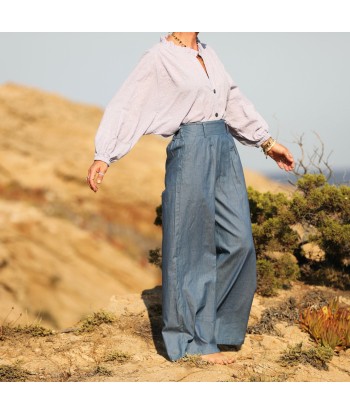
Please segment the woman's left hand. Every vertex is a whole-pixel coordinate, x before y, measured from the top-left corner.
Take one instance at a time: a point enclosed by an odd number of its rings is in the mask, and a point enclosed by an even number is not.
[[[291,171],[295,168],[295,164],[293,156],[286,147],[276,142],[274,145],[266,154],[274,160],[275,160],[279,168],[283,169],[286,171]]]

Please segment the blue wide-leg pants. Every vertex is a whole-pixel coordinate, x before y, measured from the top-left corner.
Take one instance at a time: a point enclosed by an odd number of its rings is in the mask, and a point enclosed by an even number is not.
[[[163,230],[162,253],[162,282],[163,326],[162,333],[168,355],[171,360],[176,360],[187,354],[208,354],[220,351],[217,345],[241,345],[244,341],[253,298],[256,288],[256,258],[252,234],[248,199],[241,161],[232,136],[224,120],[183,124],[167,146],[165,189],[162,194],[162,212]]]

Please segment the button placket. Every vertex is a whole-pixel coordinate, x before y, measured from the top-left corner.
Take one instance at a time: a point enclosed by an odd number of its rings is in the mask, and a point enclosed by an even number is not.
[[[213,94],[215,95],[214,99],[213,108],[213,113],[214,111],[217,107],[217,101],[218,101],[216,88],[214,88],[214,83],[213,85],[212,77],[209,77],[209,79],[212,89]],[[218,117],[218,112],[215,112],[215,117]]]
[[[217,97],[217,93],[216,88],[215,88],[213,83],[212,76],[210,69],[210,65],[208,66],[206,61],[205,60],[202,52],[204,51],[200,50],[199,50],[196,55],[200,55],[203,60],[206,70],[208,76],[207,77],[211,87],[211,89],[214,95],[215,95],[213,105],[213,113],[217,106],[217,102],[218,98]],[[219,116],[218,112],[215,112],[215,117],[217,117]]]
[[[217,101],[218,99],[216,93],[216,88],[214,88],[213,82],[211,76],[209,79],[211,86],[212,91],[215,96],[214,95],[213,111],[214,113],[214,111],[217,107]],[[218,112],[215,112],[215,117],[218,117]]]

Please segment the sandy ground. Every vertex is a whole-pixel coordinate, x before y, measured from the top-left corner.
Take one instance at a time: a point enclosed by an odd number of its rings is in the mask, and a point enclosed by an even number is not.
[[[342,351],[334,355],[325,368],[317,368],[305,363],[283,365],[280,358],[289,348],[301,343],[305,350],[312,348],[315,344],[308,334],[302,331],[297,323],[277,322],[275,326],[276,334],[247,334],[245,342],[241,349],[236,351],[225,348],[224,352],[235,357],[235,362],[226,366],[215,364],[205,364],[195,356],[189,356],[177,362],[168,361],[160,333],[161,325],[161,287],[156,287],[151,290],[145,290],[142,295],[134,294],[111,298],[104,311],[116,319],[109,324],[96,325],[89,332],[79,332],[80,323],[45,337],[35,337],[23,334],[8,336],[4,335],[0,343],[0,365],[15,365],[25,371],[25,380],[35,382],[55,382],[59,381],[82,382],[348,382],[350,378],[350,350]],[[322,288],[312,288],[296,282],[291,290],[279,292],[278,297],[268,299],[255,296],[249,323],[250,328],[259,321],[264,310],[284,303],[292,297],[298,301],[311,291],[332,295],[340,295],[336,291]],[[350,296],[342,298],[350,305]]]
[[[26,315],[29,321],[37,320],[52,328],[63,328],[87,313],[104,306],[111,296],[143,291],[161,283],[161,272],[147,261],[149,250],[161,246],[161,229],[154,225],[155,209],[161,202],[161,193],[164,188],[165,148],[170,140],[155,136],[144,136],[128,155],[110,167],[99,190],[96,194],[87,186],[85,178],[94,156],[94,137],[102,115],[102,108],[72,102],[62,97],[25,86],[8,83],[0,86],[0,150],[2,159],[0,173],[0,319],[7,315],[14,306],[13,316]],[[262,190],[284,190],[279,185],[253,172],[246,172],[247,182]]]
[[[155,136],[143,136],[131,153],[110,168],[99,191],[95,195],[86,185],[85,178],[93,157],[93,138],[102,115],[100,108],[71,102],[62,97],[16,84],[0,85],[0,150],[3,161],[0,166],[0,374],[4,380],[7,375],[33,382],[69,381],[92,382],[195,382],[199,381],[222,382],[270,381],[295,382],[350,381],[350,350],[334,355],[326,370],[303,364],[283,366],[279,360],[288,348],[301,343],[305,349],[316,346],[308,334],[301,331],[297,323],[278,321],[272,333],[248,333],[243,347],[238,351],[227,351],[235,356],[235,363],[226,366],[201,364],[195,357],[172,363],[167,359],[161,337],[160,270],[148,263],[148,251],[161,245],[161,229],[152,224],[164,185],[165,150],[168,140]],[[256,296],[250,319],[250,325],[257,324],[265,310],[287,301],[289,296],[300,297],[314,288],[295,283],[291,291],[281,291],[278,296],[268,299]],[[103,309],[115,316],[113,322],[94,326],[90,332],[81,332],[79,322],[85,316]],[[247,184],[261,191],[291,191],[253,172],[245,171]],[[33,326],[37,324],[54,330],[53,334],[41,337],[20,333],[6,333],[5,327],[15,328],[17,324]],[[349,293],[341,293],[347,301]]]

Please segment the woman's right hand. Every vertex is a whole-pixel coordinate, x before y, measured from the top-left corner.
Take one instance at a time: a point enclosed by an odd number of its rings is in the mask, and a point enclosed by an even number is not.
[[[97,183],[98,184],[102,183],[104,175],[107,171],[109,165],[105,162],[100,160],[95,160],[88,170],[88,174],[86,178],[87,183],[94,192],[97,192],[98,188],[99,187],[95,184]]]
[[[274,160],[275,160],[279,168],[283,169],[288,172],[293,170],[295,166],[295,162],[293,156],[286,147],[276,142],[273,146],[267,153],[268,157],[269,156]]]

